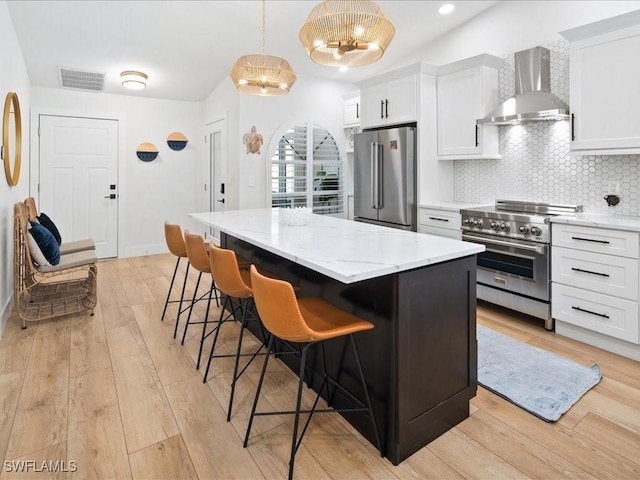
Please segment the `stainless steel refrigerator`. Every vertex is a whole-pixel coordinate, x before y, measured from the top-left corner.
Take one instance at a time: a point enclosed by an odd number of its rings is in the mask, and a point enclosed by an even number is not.
[[[416,127],[400,127],[362,132],[354,136],[354,220],[402,229],[416,231],[417,219],[416,192]]]

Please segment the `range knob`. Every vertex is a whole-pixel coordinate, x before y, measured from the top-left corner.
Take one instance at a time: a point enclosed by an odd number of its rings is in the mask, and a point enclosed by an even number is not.
[[[473,226],[476,228],[482,228],[483,224],[483,222],[479,220],[475,220],[473,223]]]
[[[473,222],[470,219],[466,218],[463,220],[463,224],[465,225],[469,225]]]
[[[500,231],[505,232],[505,233],[510,231],[510,226],[508,224],[504,223],[501,223],[499,227]]]
[[[527,226],[520,226],[519,228],[519,232],[524,235],[528,235],[530,233],[529,231],[529,227]]]
[[[540,228],[536,226],[532,226],[534,227],[531,227],[531,234],[536,236],[540,236],[541,234],[542,233]]]
[[[492,221],[490,224],[490,228],[493,230],[498,230],[500,225],[499,224],[498,222]]]

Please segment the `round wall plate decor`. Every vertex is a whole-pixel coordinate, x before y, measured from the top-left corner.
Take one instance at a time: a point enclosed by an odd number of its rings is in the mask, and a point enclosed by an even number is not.
[[[149,162],[155,160],[158,154],[158,148],[154,144],[147,142],[138,145],[136,153],[137,153],[137,157],[141,160],[145,162]]]
[[[168,135],[167,139],[167,143],[170,148],[175,151],[179,151],[185,148],[188,141],[186,137],[183,133],[179,132],[173,132]]]

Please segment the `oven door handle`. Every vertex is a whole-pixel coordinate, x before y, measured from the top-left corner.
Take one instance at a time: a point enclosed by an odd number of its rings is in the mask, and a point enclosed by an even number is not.
[[[490,239],[483,237],[479,237],[471,235],[463,234],[462,236],[462,240],[469,240],[476,243],[483,243],[511,247],[523,250],[530,251],[543,255],[545,255],[546,245],[541,245],[533,246],[518,244],[513,243],[505,241]]]

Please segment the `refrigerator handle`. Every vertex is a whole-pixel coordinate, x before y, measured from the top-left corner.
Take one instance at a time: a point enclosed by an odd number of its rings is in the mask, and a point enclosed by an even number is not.
[[[378,191],[378,182],[377,159],[377,142],[370,142],[370,151],[371,173],[371,187],[372,197],[371,201],[373,209],[377,209]]]
[[[383,153],[382,144],[378,143],[377,146],[377,161],[376,165],[377,175],[377,183],[378,181],[377,190],[377,208],[380,209],[384,208],[384,204],[383,199],[384,199],[383,184],[383,173],[384,171],[382,162],[384,154]]]

